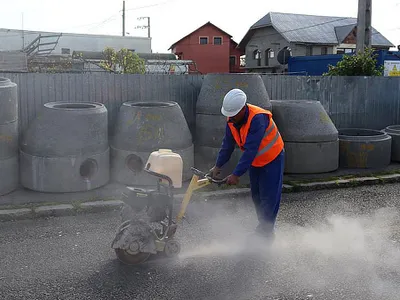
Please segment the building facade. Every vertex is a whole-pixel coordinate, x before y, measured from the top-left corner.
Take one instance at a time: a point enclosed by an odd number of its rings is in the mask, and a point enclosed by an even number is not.
[[[245,52],[245,68],[247,72],[278,73],[282,73],[287,72],[287,65],[279,63],[278,58],[279,52],[286,49],[291,53],[291,56],[307,56],[352,53],[356,48],[356,43],[357,19],[353,18],[316,16],[271,12],[251,26],[245,36],[239,44],[238,48]],[[373,28],[372,33],[372,46],[378,50],[387,50],[394,46],[390,41]]]
[[[26,50],[36,43],[39,47],[35,50],[47,54],[59,54],[72,55],[72,51],[103,51],[106,47],[110,47],[119,50],[123,48],[129,49],[141,53],[151,53],[151,38],[145,37],[118,36],[110,35],[96,35],[86,34],[64,33],[49,32],[5,29],[0,29],[0,51],[22,51]]]
[[[244,72],[244,69],[240,65],[240,58],[245,52],[237,48],[237,44],[232,40],[232,36],[211,23],[210,21],[173,44],[168,50],[177,55],[179,60],[192,60],[196,65],[197,69],[201,74],[216,73]]]

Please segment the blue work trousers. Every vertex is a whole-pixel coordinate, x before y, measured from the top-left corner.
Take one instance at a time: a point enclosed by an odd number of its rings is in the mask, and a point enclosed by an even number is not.
[[[249,172],[252,197],[255,207],[258,219],[262,230],[273,233],[276,219],[280,206],[282,187],[283,183],[284,161],[284,149],[277,157],[276,159],[263,167],[250,167]]]

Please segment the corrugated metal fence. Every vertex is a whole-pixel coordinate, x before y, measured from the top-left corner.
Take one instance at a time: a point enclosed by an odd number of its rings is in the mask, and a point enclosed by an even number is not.
[[[18,85],[20,119],[21,129],[24,130],[34,118],[44,103],[55,101],[87,102],[99,102],[105,104],[109,112],[109,119],[112,124],[120,105],[127,101],[175,101],[179,103],[192,131],[195,125],[195,109],[197,98],[204,78],[200,75],[124,75],[101,73],[71,74],[15,73],[0,73],[0,77],[8,77]],[[338,128],[349,127],[359,127],[381,129],[390,124],[399,124],[400,98],[400,79],[384,77],[320,77],[263,75],[264,82],[271,99],[320,100]]]

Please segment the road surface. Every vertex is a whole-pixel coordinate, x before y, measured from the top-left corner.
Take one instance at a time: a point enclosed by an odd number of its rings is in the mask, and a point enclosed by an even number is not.
[[[256,225],[254,210],[250,199],[224,199],[192,203],[187,214],[189,224],[185,222],[178,230],[178,237],[182,244],[182,255],[177,261],[151,261],[139,267],[129,267],[119,264],[110,245],[116,228],[119,223],[118,214],[114,212],[41,220],[0,223],[0,299],[74,299],[183,299],[264,299],[363,299],[400,299],[400,259],[399,244],[400,218],[397,211],[400,205],[399,184],[363,187],[350,189],[284,194],[279,218],[276,242],[269,250],[262,242],[251,244],[250,234]]]

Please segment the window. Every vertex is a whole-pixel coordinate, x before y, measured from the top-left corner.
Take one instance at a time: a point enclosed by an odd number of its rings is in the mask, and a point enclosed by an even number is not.
[[[261,66],[261,53],[258,49],[254,51],[253,52],[253,59],[257,61],[257,66]]]
[[[214,37],[214,45],[222,45],[222,37]]]
[[[273,49],[269,48],[265,51],[265,66],[269,66],[270,58],[274,58],[274,53]]]
[[[337,48],[337,54],[348,54],[355,53],[355,49],[345,48]]]
[[[306,56],[310,56],[314,54],[311,53],[313,53],[312,48],[312,46],[306,46]]]
[[[247,56],[243,55],[241,56],[240,57],[240,67],[245,67],[246,63],[246,57]]]
[[[70,49],[68,48],[62,48],[61,50],[61,54],[70,54]]]
[[[205,45],[203,44],[208,44],[208,37],[200,37],[200,41],[199,39],[200,44]]]
[[[236,56],[230,56],[230,61],[229,59],[230,67],[234,67],[236,64]]]
[[[322,47],[321,50],[321,55],[327,55],[328,53],[328,48],[326,47]]]

